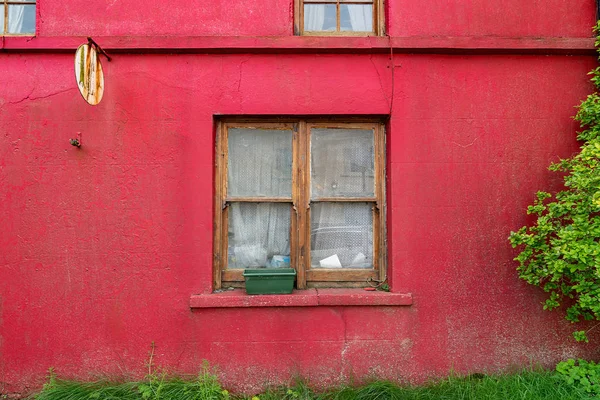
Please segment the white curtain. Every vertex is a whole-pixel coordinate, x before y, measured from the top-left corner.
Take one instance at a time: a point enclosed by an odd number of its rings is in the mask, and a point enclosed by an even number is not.
[[[331,129],[311,129],[311,198],[329,197],[372,197],[374,193],[374,151],[373,132],[369,130],[329,128]],[[311,268],[370,268],[372,264],[372,220],[370,203],[323,202],[311,205]]]
[[[372,6],[366,5],[349,5],[347,8],[350,16],[350,20],[352,27],[352,31],[363,32],[368,32],[372,31]]]
[[[9,5],[8,8],[8,33],[21,33],[23,25],[24,18],[25,6],[23,5]]]
[[[290,197],[292,189],[292,132],[281,130],[230,128],[229,132],[228,155],[228,196],[257,197],[274,197],[283,196]]]
[[[324,24],[325,20],[325,4],[316,4],[312,5],[304,5],[304,31],[323,31]]]
[[[232,203],[230,207],[229,222],[229,268],[270,267],[274,256],[290,256],[290,208],[289,204],[259,203],[251,203],[247,204],[239,203]]]
[[[292,189],[292,132],[288,130],[280,130],[237,128],[229,128],[228,133],[228,178],[227,187],[228,197],[291,197]],[[233,199],[229,212],[229,268],[266,267],[270,266],[274,256],[289,256],[290,223],[291,217],[289,203],[237,203]]]

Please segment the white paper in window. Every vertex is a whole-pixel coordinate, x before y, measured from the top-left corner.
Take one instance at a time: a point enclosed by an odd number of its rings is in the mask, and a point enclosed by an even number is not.
[[[317,203],[311,206],[311,268],[373,268],[373,232],[372,203]]]

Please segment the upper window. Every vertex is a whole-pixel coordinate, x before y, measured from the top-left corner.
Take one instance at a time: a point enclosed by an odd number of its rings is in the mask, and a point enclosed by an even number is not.
[[[2,20],[0,23],[0,35],[22,35],[31,36],[35,34],[36,16],[36,4],[35,0],[0,0],[2,3]]]
[[[218,131],[217,142],[215,262],[215,288],[226,286],[241,286],[244,280],[242,273],[245,268],[264,268],[291,267],[297,269],[297,288],[313,287],[366,286],[369,279],[382,279],[384,274],[384,151],[383,128],[379,122],[332,122],[303,120],[281,123],[259,122],[221,122]]]
[[[354,35],[358,36],[383,35],[382,0],[297,0],[296,22],[298,33],[302,35],[332,35],[347,36]]]

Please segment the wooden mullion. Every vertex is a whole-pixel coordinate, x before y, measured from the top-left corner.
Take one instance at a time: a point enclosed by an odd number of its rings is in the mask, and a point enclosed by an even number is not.
[[[322,197],[316,198],[311,200],[311,203],[324,202],[360,202],[375,203],[378,201],[378,197]]]
[[[242,203],[283,203],[293,203],[293,197],[227,197],[224,201],[227,203],[239,202]]]
[[[374,210],[374,261],[378,275],[379,280],[384,280],[386,276],[386,255],[384,243],[385,243],[385,152],[385,139],[383,127],[380,123],[374,130],[375,138],[375,191],[377,198],[377,204]]]
[[[297,183],[296,188],[297,204],[296,202],[298,236],[297,249],[297,288],[302,289],[306,288],[306,271],[308,267],[310,254],[309,244],[309,240],[308,205],[307,189],[310,181],[308,173],[308,162],[309,152],[307,146],[307,128],[305,122],[301,121],[298,124],[298,132],[296,159],[297,171]]]
[[[226,123],[228,128],[256,129],[282,130],[293,130],[293,124],[286,122],[269,122],[259,121],[251,119],[244,119],[238,122],[236,121]],[[257,122],[250,122],[255,121]]]
[[[386,143],[385,128],[382,123],[377,128],[377,139],[379,159],[378,167],[379,167],[376,189],[379,200],[379,205],[378,209],[379,213],[379,248],[380,251],[379,256],[380,269],[379,267],[380,280],[387,279],[387,236],[386,215],[387,211],[386,194],[386,154]]]
[[[8,5],[5,0],[4,3],[4,16],[3,14],[4,22],[3,35],[7,34],[8,32]]]
[[[301,35],[304,30],[303,22],[304,18],[304,5],[302,0],[294,0],[294,35]]]
[[[357,127],[368,126],[370,129],[380,123],[381,118],[377,117],[362,116],[358,116],[331,116],[326,118],[322,117],[318,117],[307,116],[304,121],[312,127]]]
[[[377,8],[376,13],[377,17],[376,20],[377,22],[375,35],[384,36],[386,32],[385,27],[385,15],[384,0],[374,0],[374,9]]]
[[[217,126],[216,135],[215,179],[214,211],[213,264],[213,289],[217,290],[221,288],[221,272],[223,268],[223,260],[222,256],[223,250],[223,242],[222,244],[224,225],[224,215],[222,207],[224,195],[223,192],[223,170],[225,159],[223,148],[225,140],[225,131],[224,124],[219,122]]]
[[[333,122],[309,122],[311,128],[322,129],[354,129],[375,130],[378,124],[369,122],[357,122],[353,123],[332,121]]]
[[[376,277],[379,278],[380,274],[379,274],[381,263],[379,258],[380,252],[380,224],[379,220],[381,203],[379,193],[381,173],[381,165],[380,152],[381,152],[379,136],[379,126],[375,126],[373,132],[374,156],[374,164],[375,177],[374,182],[375,186],[374,190],[377,198],[377,202],[372,209],[373,248],[373,262],[374,268],[377,273]]]
[[[302,36],[319,36],[348,37],[350,36],[355,37],[366,37],[373,36],[373,32],[363,32],[343,31],[339,32],[333,31],[306,31]]]
[[[244,280],[243,273],[244,269],[225,269],[222,274],[224,283],[225,282],[243,282]]]
[[[292,189],[292,206],[290,212],[290,230],[289,234],[290,242],[290,267],[297,269],[297,261],[298,255],[297,253],[298,229],[297,194],[297,164],[296,160],[297,156],[297,147],[298,133],[295,125],[292,134]]]
[[[221,183],[222,187],[221,194],[222,225],[221,232],[221,261],[220,265],[221,285],[223,281],[223,273],[226,271],[228,263],[228,242],[229,238],[228,234],[229,226],[229,209],[223,199],[227,198],[228,186],[228,146],[229,137],[228,133],[229,125],[224,123],[222,133],[223,133],[221,144],[222,148],[222,166]]]
[[[341,26],[340,28],[341,22],[341,18],[340,1],[338,0],[336,2],[336,32],[340,33],[341,31]]]
[[[307,279],[311,281],[334,282],[338,281],[351,282],[366,282],[369,278],[374,279],[378,278],[377,270],[371,269],[357,269],[343,268],[341,269],[311,269],[307,271]]]
[[[310,208],[311,194],[311,132],[312,124],[301,122],[301,125],[304,136],[303,144],[304,148],[304,185],[303,189],[305,217],[304,242],[304,260],[305,279],[307,283],[310,280],[311,258],[311,244],[310,240],[311,236],[311,210]]]

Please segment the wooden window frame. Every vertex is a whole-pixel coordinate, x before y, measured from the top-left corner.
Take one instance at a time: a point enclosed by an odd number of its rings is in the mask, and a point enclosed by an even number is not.
[[[356,120],[347,118],[326,120],[320,119],[226,119],[217,121],[216,137],[214,219],[213,288],[217,290],[227,287],[244,287],[243,269],[227,269],[228,255],[228,229],[229,205],[233,202],[274,203],[290,203],[290,257],[291,267],[297,271],[296,289],[304,289],[308,287],[367,287],[370,279],[384,281],[387,270],[385,246],[386,241],[385,206],[385,137],[384,126],[381,120]],[[374,137],[374,197],[323,198],[310,199],[310,136],[312,128],[331,128],[372,129]],[[229,128],[260,128],[292,130],[292,195],[288,197],[227,197],[228,133]],[[311,269],[310,256],[310,205],[317,202],[353,202],[372,203],[373,221],[373,269]]]
[[[359,37],[372,36],[385,36],[385,23],[384,0],[357,0],[350,2],[343,0],[328,0],[309,2],[312,4],[336,4],[336,22],[337,24],[336,31],[304,31],[304,0],[294,0],[294,31],[295,35],[308,36],[355,36]],[[340,31],[340,4],[373,4],[373,32],[368,32]]]
[[[2,17],[4,22],[4,28],[2,32],[0,32],[0,36],[7,37],[32,37],[36,35],[37,31],[37,0],[33,1],[17,0],[0,0],[3,8],[3,13]],[[36,19],[35,25],[34,32],[20,33],[8,33],[8,11],[9,5],[31,5],[35,6],[36,10]]]

